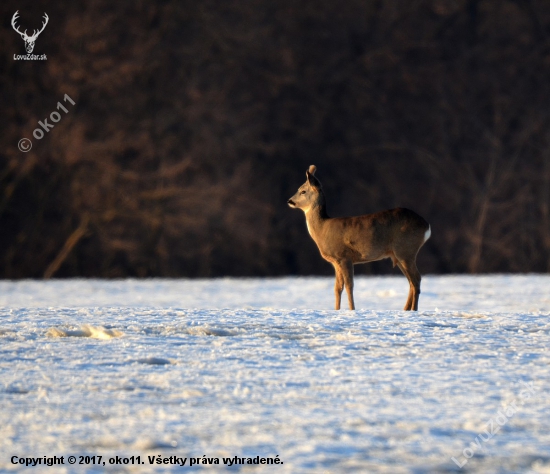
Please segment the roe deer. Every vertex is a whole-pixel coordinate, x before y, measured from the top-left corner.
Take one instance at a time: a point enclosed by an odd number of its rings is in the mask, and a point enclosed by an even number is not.
[[[341,295],[345,285],[350,310],[355,310],[353,295],[353,265],[391,257],[394,266],[397,265],[409,281],[410,289],[404,310],[418,310],[421,276],[416,265],[416,257],[419,250],[431,235],[430,225],[419,215],[408,209],[398,208],[361,216],[332,218],[327,215],[325,198],[321,184],[315,176],[316,167],[312,164],[306,172],[306,181],[288,202],[289,207],[302,209],[305,214],[308,231],[318,247],[322,257],[334,266],[336,277],[335,286],[336,310],[340,309]]]

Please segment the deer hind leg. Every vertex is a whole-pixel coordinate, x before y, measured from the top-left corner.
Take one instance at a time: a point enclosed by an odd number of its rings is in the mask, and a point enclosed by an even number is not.
[[[397,261],[397,264],[400,269],[407,278],[410,286],[409,293],[404,309],[405,311],[412,310],[417,311],[420,291],[421,276],[416,265],[416,258],[406,260],[402,259]]]
[[[335,295],[335,309],[339,311],[341,304],[341,296],[344,286],[344,279],[342,273],[340,269],[337,265],[334,265],[335,271],[335,285],[334,289]]]
[[[404,307],[405,312],[406,311],[411,310],[414,292],[413,286],[409,277],[403,266],[398,261],[397,265],[402,272],[407,278],[409,282],[409,291],[406,303]]]

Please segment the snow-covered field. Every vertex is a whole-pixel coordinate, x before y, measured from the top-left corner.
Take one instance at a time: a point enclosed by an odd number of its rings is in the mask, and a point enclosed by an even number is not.
[[[357,311],[333,311],[333,279],[326,278],[100,281],[96,280],[0,282],[0,472],[235,472],[312,473],[550,472],[550,276],[523,275],[509,276],[425,276],[418,314],[401,312],[409,287],[403,277],[357,278],[355,292]],[[26,467],[11,461],[45,457],[63,456],[64,465]],[[150,464],[150,460],[177,462],[187,464]],[[246,464],[248,457],[253,460],[280,464]],[[75,456],[77,464],[69,465],[69,456]],[[245,464],[234,464],[237,455]]]

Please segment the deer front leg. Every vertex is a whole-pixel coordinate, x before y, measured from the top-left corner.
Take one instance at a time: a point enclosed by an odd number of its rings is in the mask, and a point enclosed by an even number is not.
[[[343,276],[338,266],[334,264],[335,274],[335,284],[334,288],[335,296],[335,309],[339,311],[341,304],[341,296],[344,286],[344,281]]]
[[[346,289],[348,300],[349,309],[354,310],[355,308],[353,294],[353,279],[354,275],[353,268],[353,263],[350,261],[344,261],[342,262],[338,262],[337,267],[340,273],[343,280],[343,283]],[[338,305],[337,309],[339,309],[339,303]]]

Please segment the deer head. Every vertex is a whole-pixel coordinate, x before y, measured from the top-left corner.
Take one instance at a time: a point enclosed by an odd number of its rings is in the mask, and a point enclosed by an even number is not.
[[[37,38],[47,25],[49,19],[48,15],[44,12],[44,21],[40,30],[35,30],[31,37],[26,34],[27,29],[23,32],[19,31],[18,26],[17,28],[16,22],[18,18],[18,11],[12,16],[12,21],[11,23],[14,30],[20,34],[25,43],[25,48],[28,54],[32,53]]]
[[[287,201],[288,205],[293,208],[298,208],[303,210],[307,214],[312,207],[320,207],[324,213],[325,200],[321,184],[318,179],[314,176],[316,169],[316,165],[311,165],[306,172],[306,181],[298,190],[294,196]]]

